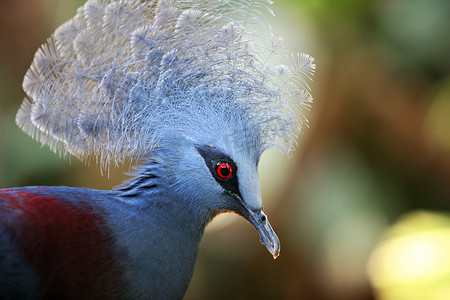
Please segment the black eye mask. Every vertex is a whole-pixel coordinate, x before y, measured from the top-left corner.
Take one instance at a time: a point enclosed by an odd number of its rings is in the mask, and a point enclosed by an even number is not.
[[[241,198],[237,173],[238,168],[234,161],[227,155],[219,151],[215,148],[211,146],[204,145],[200,146],[196,146],[197,150],[203,158],[206,165],[215,179],[227,192],[240,197]]]

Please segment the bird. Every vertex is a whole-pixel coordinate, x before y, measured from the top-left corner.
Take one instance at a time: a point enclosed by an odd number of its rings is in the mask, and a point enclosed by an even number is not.
[[[62,186],[32,186],[0,189],[0,299],[183,299],[190,282],[205,228],[218,214],[230,212],[240,215],[256,229],[262,243],[275,259],[280,253],[280,242],[263,209],[257,169],[262,153],[268,149],[277,149],[288,154],[296,147],[298,137],[307,122],[304,111],[310,109],[312,100],[309,84],[315,69],[314,58],[304,53],[291,54],[285,49],[282,38],[275,37],[267,18],[272,15],[271,1],[199,0],[182,1],[88,0],[69,21],[61,25],[37,51],[22,84],[26,96],[16,116],[16,122],[26,133],[62,156],[73,156],[84,162],[94,160],[103,171],[132,159],[136,163],[130,179],[110,191]]]

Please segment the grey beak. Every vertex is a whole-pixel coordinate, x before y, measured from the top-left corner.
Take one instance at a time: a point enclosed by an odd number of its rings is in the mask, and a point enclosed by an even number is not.
[[[253,209],[249,208],[243,200],[241,196],[236,194],[230,193],[236,200],[237,207],[231,210],[240,215],[250,222],[253,226],[258,232],[260,236],[261,243],[265,245],[267,249],[272,255],[275,260],[280,254],[280,242],[277,236],[269,222],[267,217],[262,208],[258,209]]]
[[[248,215],[244,216],[254,227],[258,232],[261,239],[261,243],[265,245],[267,249],[272,255],[275,260],[280,254],[280,243],[278,238],[270,224],[265,213],[261,210],[253,210],[247,209]]]

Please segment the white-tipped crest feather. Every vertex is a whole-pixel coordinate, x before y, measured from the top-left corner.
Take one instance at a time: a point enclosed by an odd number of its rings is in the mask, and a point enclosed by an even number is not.
[[[304,54],[283,59],[281,41],[277,39],[261,43],[262,38],[254,29],[261,24],[265,24],[264,13],[271,10],[266,6],[272,1],[187,1],[89,0],[77,13],[75,17],[61,26],[37,52],[33,62],[24,79],[23,87],[28,95],[17,114],[16,121],[24,131],[57,151],[66,151],[83,160],[93,156],[103,165],[120,162],[126,157],[139,157],[156,148],[161,137],[169,133],[184,132],[200,119],[205,121],[201,114],[226,111],[244,123],[258,139],[261,149],[280,145],[289,150],[295,143],[300,127],[306,120],[300,110],[312,101],[308,84],[314,70],[313,58]],[[281,65],[271,64],[277,57]]]

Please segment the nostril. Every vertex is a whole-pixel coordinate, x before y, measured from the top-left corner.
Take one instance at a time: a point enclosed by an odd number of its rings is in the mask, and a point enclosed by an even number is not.
[[[262,223],[266,222],[266,217],[264,214],[263,216],[261,216],[260,220],[262,221],[260,222],[264,222]]]

